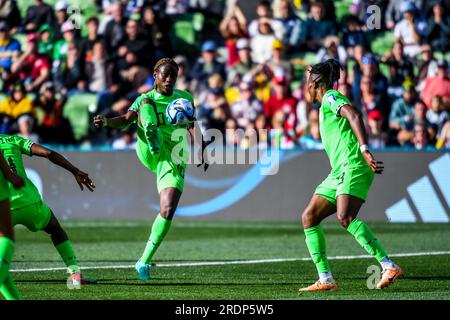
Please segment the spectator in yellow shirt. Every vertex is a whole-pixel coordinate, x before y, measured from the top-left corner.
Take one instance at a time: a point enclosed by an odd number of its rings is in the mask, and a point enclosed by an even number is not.
[[[25,89],[22,84],[18,84],[13,87],[12,95],[3,100],[0,104],[0,118],[3,120],[0,126],[0,133],[11,133],[11,127],[21,115],[28,114],[34,115],[34,109],[33,104],[31,99],[26,96]]]

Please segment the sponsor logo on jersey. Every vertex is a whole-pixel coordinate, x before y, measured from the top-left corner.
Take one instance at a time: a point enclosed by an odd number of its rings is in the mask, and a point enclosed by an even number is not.
[[[327,101],[330,105],[331,106],[336,102],[336,98],[334,94],[329,94],[327,97]]]

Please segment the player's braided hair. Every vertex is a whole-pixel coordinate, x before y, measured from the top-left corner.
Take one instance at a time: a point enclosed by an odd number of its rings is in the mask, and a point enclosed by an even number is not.
[[[160,67],[167,64],[175,68],[178,73],[179,66],[178,65],[173,59],[169,58],[163,58],[159,60],[158,60],[154,67],[154,72],[157,72]]]
[[[316,64],[311,67],[309,71],[312,76],[312,74],[317,75],[313,82],[322,83],[328,88],[332,88],[335,83],[339,80],[340,76],[340,70],[343,69],[342,65],[338,61],[334,59],[329,59],[324,62]]]

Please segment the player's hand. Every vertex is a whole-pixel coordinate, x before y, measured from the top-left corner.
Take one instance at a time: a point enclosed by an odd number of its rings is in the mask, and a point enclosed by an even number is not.
[[[384,165],[382,161],[377,161],[369,151],[365,151],[362,153],[366,162],[372,171],[377,174],[381,174],[382,173],[384,169]]]
[[[19,175],[12,172],[4,177],[12,184],[15,189],[18,189],[24,186],[25,184],[25,180]]]
[[[76,180],[82,192],[84,190],[83,185],[92,192],[93,192],[95,188],[95,184],[94,183],[91,179],[88,174],[80,170],[78,170],[78,172],[74,174]]]
[[[102,115],[98,115],[93,118],[93,123],[96,128],[102,128],[106,127],[107,124],[106,117]]]

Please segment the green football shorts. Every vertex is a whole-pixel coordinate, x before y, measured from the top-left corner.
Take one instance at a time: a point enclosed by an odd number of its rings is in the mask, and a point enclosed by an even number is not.
[[[13,226],[18,225],[18,224],[23,225],[33,232],[39,231],[43,229],[47,226],[50,221],[52,213],[50,208],[41,200],[40,202],[24,207],[12,210],[12,218]]]
[[[338,195],[345,194],[352,195],[365,201],[374,178],[374,174],[369,167],[365,168],[348,168],[340,172],[331,172],[325,180],[316,188],[315,193],[316,194],[335,204]]]
[[[0,201],[3,201],[9,199],[10,195],[8,184],[6,178],[4,177],[2,173],[0,173]]]
[[[186,167],[186,163],[176,164],[172,159],[170,149],[162,147],[159,153],[155,155],[151,154],[147,145],[139,139],[136,148],[136,152],[139,159],[144,166],[157,175],[157,187],[158,193],[167,188],[176,188],[181,192],[183,192],[184,186],[184,179]]]

